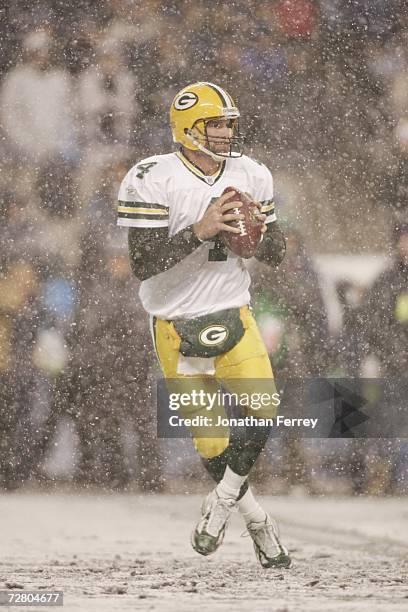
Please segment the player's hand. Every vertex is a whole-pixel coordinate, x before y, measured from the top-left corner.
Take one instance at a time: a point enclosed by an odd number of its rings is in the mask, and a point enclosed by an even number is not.
[[[233,233],[238,233],[241,231],[227,223],[238,220],[246,218],[241,214],[229,212],[232,208],[240,208],[243,204],[230,198],[234,197],[235,192],[231,191],[222,195],[209,206],[201,220],[193,225],[194,234],[201,240],[207,240],[214,237],[222,230]]]

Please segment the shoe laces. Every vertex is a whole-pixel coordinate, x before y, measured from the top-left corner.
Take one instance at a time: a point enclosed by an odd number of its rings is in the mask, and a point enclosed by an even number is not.
[[[241,533],[241,537],[247,537],[249,536],[256,540],[258,545],[263,545],[263,547],[267,547],[268,543],[276,549],[280,551],[282,547],[279,541],[279,530],[276,522],[268,515],[264,522],[256,523],[249,523],[246,529]]]

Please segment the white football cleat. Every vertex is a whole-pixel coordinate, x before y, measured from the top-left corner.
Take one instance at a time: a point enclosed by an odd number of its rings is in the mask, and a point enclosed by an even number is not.
[[[191,541],[193,547],[198,553],[206,556],[216,551],[218,547],[222,544],[230,516],[232,510],[236,508],[236,499],[225,499],[220,497],[215,489],[206,496],[203,502],[201,510],[202,516],[192,534]]]
[[[279,539],[279,531],[276,523],[267,513],[265,521],[259,522],[252,522],[247,525],[248,533],[253,541],[255,553],[260,563],[263,568],[289,568],[291,564],[291,559],[286,548],[281,543]]]

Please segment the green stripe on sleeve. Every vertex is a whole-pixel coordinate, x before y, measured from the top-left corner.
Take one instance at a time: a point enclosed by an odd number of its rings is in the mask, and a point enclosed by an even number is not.
[[[122,206],[134,208],[146,208],[159,209],[163,210],[168,211],[169,207],[158,203],[151,203],[139,201],[127,201],[119,200],[119,205]]]

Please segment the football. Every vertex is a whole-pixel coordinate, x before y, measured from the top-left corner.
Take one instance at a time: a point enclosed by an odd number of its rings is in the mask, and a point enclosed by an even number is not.
[[[233,187],[228,187],[224,190],[223,194],[231,191],[235,192],[234,200],[242,202],[242,207],[231,209],[229,212],[244,214],[245,218],[237,221],[230,221],[229,224],[234,227],[240,229],[240,234],[224,231],[220,231],[220,238],[227,248],[241,257],[246,259],[253,256],[261,239],[263,222],[258,219],[259,209],[248,195]]]

